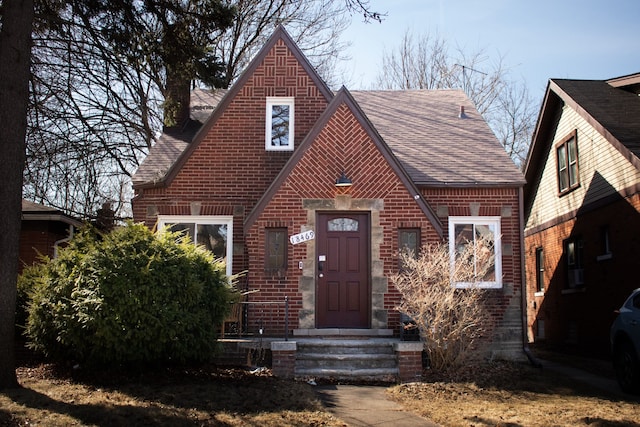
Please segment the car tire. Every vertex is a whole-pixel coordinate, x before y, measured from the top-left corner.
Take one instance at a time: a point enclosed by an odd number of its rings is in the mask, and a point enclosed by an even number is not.
[[[632,345],[628,341],[624,340],[620,344],[616,346],[613,356],[613,362],[616,375],[619,385],[624,392],[635,394],[640,393],[640,363]]]

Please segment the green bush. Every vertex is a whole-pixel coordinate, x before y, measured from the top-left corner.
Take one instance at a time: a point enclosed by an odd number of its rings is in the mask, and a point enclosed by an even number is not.
[[[28,316],[29,302],[33,293],[33,289],[40,280],[43,275],[43,268],[42,264],[46,264],[51,261],[47,256],[41,255],[37,264],[25,266],[21,274],[18,278],[17,285],[15,324],[16,339],[25,337],[25,332]]]
[[[225,274],[224,263],[214,260],[212,254],[173,233],[167,232],[157,235],[144,226],[131,223],[102,236],[92,229],[86,229],[77,234],[68,246],[60,251],[57,258],[39,266],[39,274],[29,274],[33,291],[29,308],[27,331],[31,347],[58,361],[71,361],[93,365],[136,365],[146,363],[204,361],[214,355],[218,328],[229,311],[230,303],[236,296]]]

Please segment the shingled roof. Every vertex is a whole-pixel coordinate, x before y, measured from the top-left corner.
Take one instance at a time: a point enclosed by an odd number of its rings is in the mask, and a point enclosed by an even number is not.
[[[529,198],[535,187],[536,175],[540,173],[539,164],[545,160],[549,147],[550,140],[557,116],[556,112],[565,104],[574,110],[601,134],[613,146],[640,170],[640,97],[638,93],[640,89],[640,73],[606,81],[598,80],[550,79],[526,163],[525,176],[527,183],[525,187],[525,199]]]
[[[486,123],[463,92],[459,90],[412,90],[408,91],[353,91],[352,95],[383,140],[387,143],[413,182],[422,186],[521,186],[524,182],[522,175],[510,159]],[[213,111],[226,92],[219,90],[213,92],[197,89],[191,95],[191,120],[184,129],[163,134],[152,148],[133,178],[134,185],[150,184],[162,180],[167,172],[186,148]]]
[[[134,186],[154,183],[163,179],[171,167],[187,147],[228,91],[223,89],[209,90],[196,89],[191,92],[190,107],[190,118],[183,128],[177,129],[165,130],[156,143],[150,150],[148,154],[134,175],[132,181]]]
[[[607,131],[619,142],[640,158],[640,97],[634,93],[614,87],[605,81],[591,80],[577,80],[553,79],[552,81],[572,100]]]
[[[409,90],[405,91],[353,91],[353,96],[381,136],[391,149],[413,181],[419,186],[519,186],[525,182],[522,175],[469,99],[462,90]]]

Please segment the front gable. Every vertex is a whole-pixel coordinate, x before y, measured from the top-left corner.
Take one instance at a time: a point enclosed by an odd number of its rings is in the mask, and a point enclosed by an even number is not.
[[[614,117],[627,117],[624,112],[634,108],[640,112],[640,100],[632,94],[624,93],[619,89],[607,87],[607,83],[598,81],[558,81],[550,80],[526,166],[525,207],[526,221],[525,230],[540,229],[575,216],[577,212],[599,204],[617,194],[625,194],[635,188],[640,180],[640,161],[631,148],[639,138],[633,132],[618,130],[624,123],[613,124]],[[569,188],[563,190],[560,179],[558,150],[568,138],[574,138],[576,146],[577,182]],[[615,103],[621,98],[633,106]]]
[[[276,179],[248,217],[244,227],[247,231],[284,188],[294,189],[297,198],[308,199],[333,199],[336,194],[335,180],[344,172],[354,184],[348,190],[349,198],[373,200],[371,199],[391,200],[392,195],[399,198],[395,203],[414,208],[418,219],[423,218],[428,220],[439,237],[442,238],[442,225],[434,213],[385,143],[368,120],[346,88],[342,88],[296,152],[282,170]]]

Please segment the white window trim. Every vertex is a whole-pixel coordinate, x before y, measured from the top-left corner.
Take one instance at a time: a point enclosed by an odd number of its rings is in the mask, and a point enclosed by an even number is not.
[[[226,259],[226,275],[230,277],[233,271],[232,265],[233,255],[233,216],[189,216],[159,215],[157,222],[159,231],[163,230],[167,224],[184,223],[205,224],[227,225],[227,236]],[[194,235],[194,242],[197,237]],[[197,234],[197,227],[195,227],[196,232]]]
[[[471,283],[465,282],[455,282],[456,288],[469,288],[474,286],[485,289],[498,289],[502,288],[502,254],[501,231],[501,217],[497,216],[451,216],[449,219],[449,252],[451,268],[453,272],[455,260],[455,224],[462,224],[491,225],[495,226],[495,271],[496,281]]]
[[[294,150],[294,139],[295,131],[294,127],[295,119],[295,97],[266,97],[265,134],[265,149],[268,151],[290,151]],[[289,144],[285,146],[275,146],[271,145],[272,139],[272,107],[275,105],[287,105],[290,107],[289,124]]]

